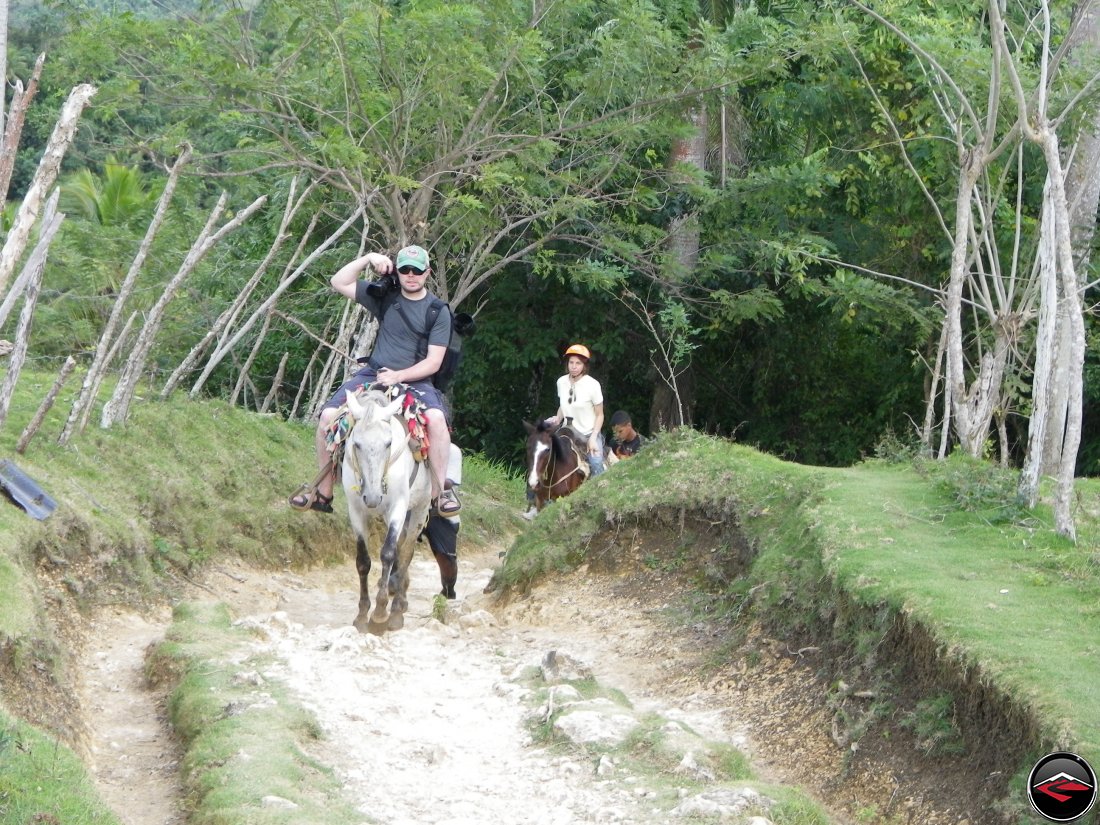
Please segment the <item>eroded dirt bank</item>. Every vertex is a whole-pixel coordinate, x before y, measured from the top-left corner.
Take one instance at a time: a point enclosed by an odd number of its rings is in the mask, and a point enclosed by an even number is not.
[[[801,785],[827,804],[839,821],[907,822],[952,825],[1004,822],[988,810],[975,809],[906,743],[866,759],[837,743],[831,710],[810,652],[791,651],[782,643],[759,636],[746,639],[732,663],[713,665],[721,637],[703,622],[677,633],[667,619],[684,583],[655,571],[578,571],[504,605],[482,592],[497,561],[497,548],[462,548],[458,600],[445,628],[429,620],[439,577],[430,555],[421,552],[414,565],[407,628],[378,640],[348,632],[357,594],[352,564],[295,574],[222,567],[211,571],[188,598],[225,600],[235,615],[267,623],[280,675],[317,715],[326,736],[316,756],[332,766],[367,816],[397,824],[665,822],[668,815],[647,807],[645,787],[630,788],[597,775],[592,764],[533,745],[523,719],[530,711],[506,676],[555,649],[588,663],[600,683],[622,690],[635,705],[669,715],[681,714],[694,728],[749,750],[763,779]],[[167,613],[142,617],[117,611],[97,616],[82,663],[83,700],[97,785],[127,825],[179,825],[184,804],[175,778],[177,753],[158,697],[143,687],[141,660],[145,647],[167,627]],[[368,651],[368,664],[347,665],[338,654],[341,647]],[[377,793],[381,776],[387,793]]]

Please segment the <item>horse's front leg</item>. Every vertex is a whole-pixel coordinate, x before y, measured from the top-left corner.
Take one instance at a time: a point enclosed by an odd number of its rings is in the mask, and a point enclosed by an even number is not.
[[[360,632],[367,630],[369,620],[368,616],[371,605],[368,586],[368,577],[371,567],[371,561],[366,542],[363,536],[357,536],[356,551],[356,567],[359,579],[360,593],[357,616],[353,623],[354,627]]]
[[[409,568],[414,555],[418,538],[424,524],[422,518],[415,530],[410,529],[413,515],[410,511],[406,516],[404,527],[401,533],[397,547],[397,559],[390,580],[389,592],[392,597],[388,626],[388,630],[397,630],[402,628],[404,623],[404,615],[408,607],[407,593],[410,582]]]
[[[397,557],[397,547],[399,532],[399,526],[391,522],[388,526],[385,538],[382,544],[380,552],[380,560],[381,568],[374,612],[371,617],[371,623],[375,625],[381,625],[388,621],[389,615],[390,583]]]

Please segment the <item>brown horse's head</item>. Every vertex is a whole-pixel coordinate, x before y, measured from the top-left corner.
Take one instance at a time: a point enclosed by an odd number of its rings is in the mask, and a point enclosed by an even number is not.
[[[528,434],[526,450],[527,478],[528,487],[535,491],[537,508],[541,509],[546,502],[567,495],[578,487],[584,479],[579,466],[579,458],[566,439],[555,431],[555,426],[543,420],[536,425],[523,421]]]

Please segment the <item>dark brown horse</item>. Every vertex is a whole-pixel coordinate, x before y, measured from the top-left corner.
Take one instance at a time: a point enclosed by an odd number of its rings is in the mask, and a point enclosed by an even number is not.
[[[535,508],[541,511],[548,502],[568,495],[579,487],[587,476],[587,460],[579,453],[570,437],[555,431],[554,426],[542,421],[536,426],[525,421],[524,425],[528,433],[526,453],[527,459],[527,484],[535,493]]]

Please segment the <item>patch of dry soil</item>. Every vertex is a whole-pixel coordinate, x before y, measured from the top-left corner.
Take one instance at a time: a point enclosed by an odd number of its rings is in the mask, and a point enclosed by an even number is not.
[[[203,585],[183,597],[226,601],[236,617],[251,617],[269,629],[266,645],[277,661],[274,670],[317,715],[325,736],[315,755],[333,767],[365,815],[397,825],[624,822],[665,823],[667,816],[647,807],[644,793],[596,777],[591,767],[532,744],[523,721],[529,711],[507,675],[557,649],[587,663],[602,684],[621,689],[637,707],[680,716],[702,734],[749,748],[759,772],[770,780],[799,784],[829,806],[838,820],[953,825],[1001,822],[952,802],[952,788],[930,789],[918,770],[901,770],[888,760],[857,765],[833,740],[821,686],[808,662],[766,639],[751,640],[754,666],[706,667],[719,638],[705,626],[673,631],[665,609],[677,601],[676,582],[582,569],[505,604],[483,591],[498,560],[497,548],[460,548],[459,600],[452,602],[446,627],[429,618],[439,575],[430,554],[420,551],[413,565],[406,629],[378,638],[356,634],[350,627],[358,595],[353,563],[298,573],[223,567],[208,573]],[[177,825],[183,821],[177,770],[178,751],[165,720],[161,697],[145,689],[141,666],[144,649],[163,634],[170,616],[110,611],[96,616],[82,662],[82,696],[94,775],[101,792],[126,825]],[[915,755],[899,751],[897,758],[915,763]],[[366,650],[366,656],[340,655],[350,650]],[[872,807],[882,817],[866,819]]]

